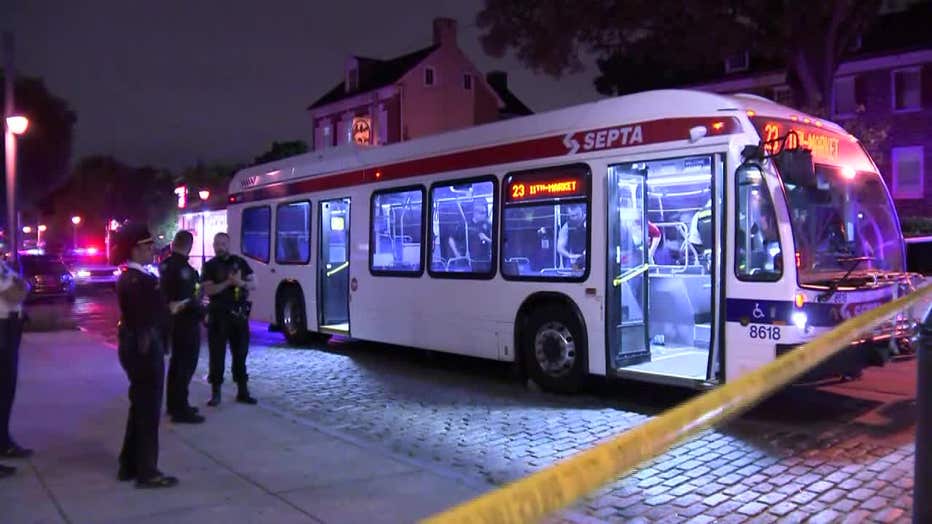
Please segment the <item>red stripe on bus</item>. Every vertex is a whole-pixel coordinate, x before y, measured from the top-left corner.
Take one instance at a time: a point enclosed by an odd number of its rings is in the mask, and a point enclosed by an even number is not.
[[[717,118],[699,117],[663,119],[581,131],[566,135],[552,136],[417,159],[334,174],[315,176],[309,179],[279,183],[250,189],[230,195],[230,203],[242,203],[370,183],[397,180],[430,174],[553,157],[564,157],[571,162],[576,154],[610,150],[677,140],[689,139],[689,130],[697,126],[705,126],[709,135],[722,135],[735,133],[741,130],[739,121],[732,117]]]

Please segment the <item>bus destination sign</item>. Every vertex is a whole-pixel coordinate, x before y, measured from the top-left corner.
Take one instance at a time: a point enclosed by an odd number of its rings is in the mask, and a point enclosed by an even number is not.
[[[513,203],[518,202],[544,200],[584,196],[586,192],[586,185],[585,178],[575,173],[569,174],[565,172],[545,172],[533,173],[512,176],[509,180],[506,187],[506,200]]]

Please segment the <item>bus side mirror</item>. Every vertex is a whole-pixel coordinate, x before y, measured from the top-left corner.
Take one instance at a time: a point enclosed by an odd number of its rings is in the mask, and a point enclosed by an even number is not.
[[[811,150],[807,149],[798,148],[794,149],[785,149],[773,158],[777,166],[781,176],[785,182],[795,185],[811,187],[816,185],[817,183]]]

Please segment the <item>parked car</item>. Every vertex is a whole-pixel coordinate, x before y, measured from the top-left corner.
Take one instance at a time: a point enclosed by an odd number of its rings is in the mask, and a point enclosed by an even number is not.
[[[65,256],[64,262],[74,276],[75,284],[80,287],[100,285],[114,285],[120,274],[120,269],[116,266],[110,264],[105,254],[94,249],[77,249]]]
[[[64,298],[71,302],[75,301],[75,286],[74,277],[59,257],[50,255],[20,255],[19,260],[23,271],[23,275],[31,285],[31,290],[27,300],[43,298]]]

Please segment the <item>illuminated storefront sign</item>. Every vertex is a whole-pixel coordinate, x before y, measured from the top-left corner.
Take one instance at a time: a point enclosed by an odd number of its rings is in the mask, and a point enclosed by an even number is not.
[[[371,144],[371,119],[368,117],[353,117],[352,130],[353,141],[357,144]]]

